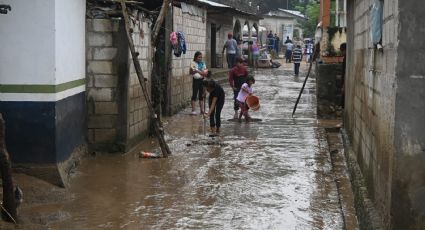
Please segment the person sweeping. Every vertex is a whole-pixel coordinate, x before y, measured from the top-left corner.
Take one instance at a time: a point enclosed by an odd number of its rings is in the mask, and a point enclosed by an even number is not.
[[[209,108],[208,112],[203,116],[208,117],[209,117],[210,124],[211,134],[215,135],[219,133],[220,133],[221,121],[221,112],[224,105],[225,99],[225,94],[223,89],[218,83],[211,79],[208,79],[203,81],[203,85],[206,89],[206,90],[209,94],[208,102]]]

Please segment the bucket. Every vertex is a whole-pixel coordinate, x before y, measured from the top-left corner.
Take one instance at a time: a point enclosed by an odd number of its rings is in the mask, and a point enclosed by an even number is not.
[[[260,107],[259,98],[255,96],[251,95],[246,98],[246,103],[248,107],[254,111],[257,111]]]

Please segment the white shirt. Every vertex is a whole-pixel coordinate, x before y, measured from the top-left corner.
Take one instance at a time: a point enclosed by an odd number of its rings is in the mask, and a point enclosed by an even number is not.
[[[236,99],[241,102],[245,103],[245,101],[248,95],[253,93],[253,91],[251,87],[246,83],[245,83],[241,86],[241,90],[240,90]],[[244,89],[249,92],[248,93],[243,90]]]

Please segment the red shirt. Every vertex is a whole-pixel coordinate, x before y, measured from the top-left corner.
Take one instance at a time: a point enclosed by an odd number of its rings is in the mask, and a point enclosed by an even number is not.
[[[240,88],[243,83],[245,83],[246,77],[248,76],[248,72],[246,67],[244,66],[240,66],[242,67],[234,66],[229,73],[229,78],[228,78],[230,86],[233,87]]]

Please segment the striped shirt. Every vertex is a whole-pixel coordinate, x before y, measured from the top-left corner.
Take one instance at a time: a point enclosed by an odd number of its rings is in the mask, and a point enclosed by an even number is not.
[[[299,48],[295,48],[293,51],[292,55],[292,59],[294,63],[301,63],[302,59],[302,50]]]

